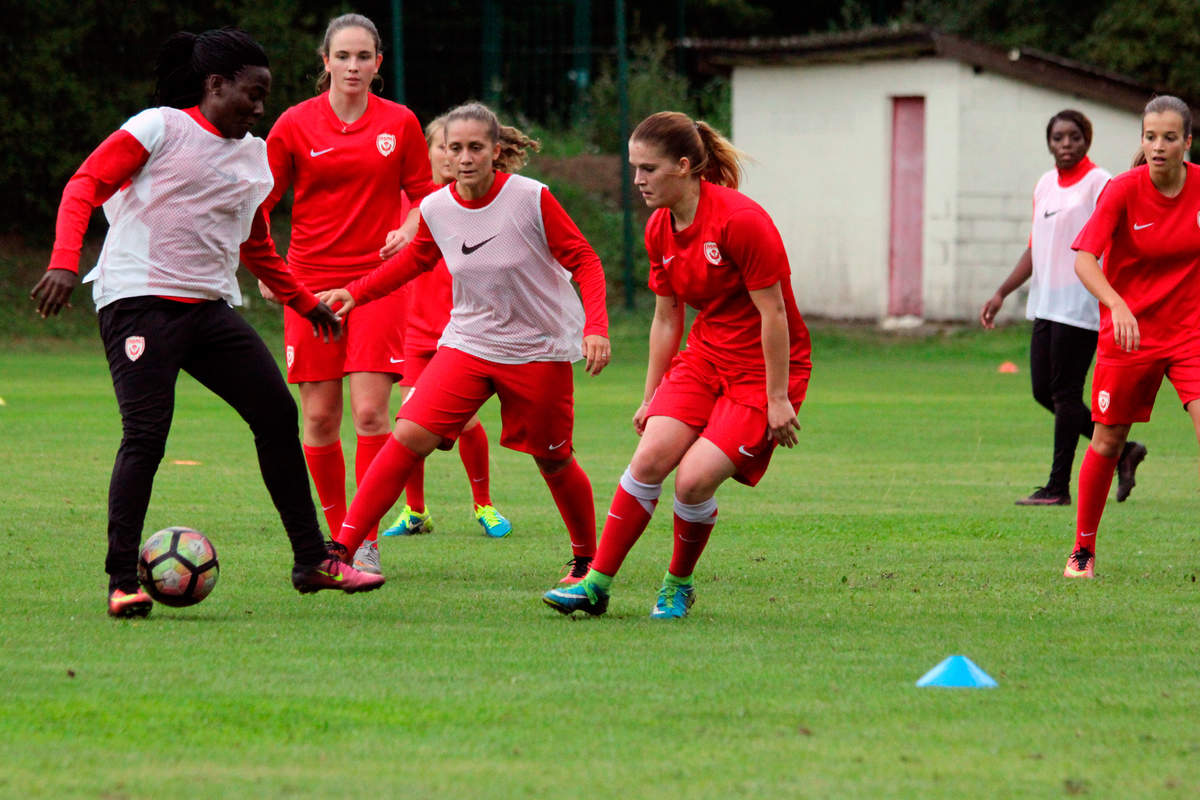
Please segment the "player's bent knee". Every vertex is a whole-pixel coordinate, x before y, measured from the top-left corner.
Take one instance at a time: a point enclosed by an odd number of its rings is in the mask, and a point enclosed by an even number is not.
[[[557,459],[553,460],[542,457],[534,457],[535,462],[543,475],[553,475],[558,473],[567,468],[573,460],[573,456],[569,455],[564,459]]]

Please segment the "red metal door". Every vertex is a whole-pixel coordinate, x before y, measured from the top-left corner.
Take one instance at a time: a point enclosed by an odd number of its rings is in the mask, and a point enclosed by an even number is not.
[[[925,126],[924,97],[895,97],[893,101],[892,160],[890,195],[889,282],[888,315],[893,316],[923,316],[922,267],[923,212],[925,153],[924,134]]]

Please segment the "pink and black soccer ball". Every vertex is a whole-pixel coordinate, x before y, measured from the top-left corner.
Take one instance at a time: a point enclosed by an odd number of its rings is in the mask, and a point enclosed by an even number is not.
[[[210,541],[200,532],[184,526],[174,526],[158,531],[150,536],[142,546],[138,561],[138,575],[140,583],[154,600],[167,606],[182,607],[197,604],[209,595],[217,582],[219,567],[216,551]]]

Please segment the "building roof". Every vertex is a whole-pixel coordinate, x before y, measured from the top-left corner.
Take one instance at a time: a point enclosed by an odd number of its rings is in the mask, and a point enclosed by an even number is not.
[[[870,28],[858,31],[773,38],[723,39],[682,39],[679,45],[695,53],[703,64],[723,69],[736,66],[773,64],[788,65],[854,63],[893,59],[941,58],[957,60],[973,67],[1140,113],[1148,100],[1156,94],[1173,93],[1163,87],[1155,87],[1101,68],[1029,48],[1004,49],[918,26],[903,26],[888,28]],[[1197,103],[1185,97],[1194,108]]]

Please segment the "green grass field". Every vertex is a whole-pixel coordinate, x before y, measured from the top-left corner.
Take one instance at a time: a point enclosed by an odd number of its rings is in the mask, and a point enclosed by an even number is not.
[[[99,344],[26,342],[0,352],[1,505],[0,672],[6,684],[0,723],[0,796],[61,798],[250,797],[544,798],[552,796],[734,798],[1193,797],[1200,793],[1200,603],[1196,442],[1168,387],[1160,399],[1155,421],[1136,430],[1151,450],[1129,502],[1110,505],[1099,539],[1098,581],[1068,583],[1060,574],[1072,542],[1073,508],[1015,508],[1012,501],[1046,479],[1052,420],[1029,398],[1024,328],[899,341],[851,330],[819,330],[800,448],[779,454],[757,490],[731,484],[719,493],[720,522],[698,571],[698,602],[686,621],[660,624],[646,618],[671,548],[669,504],[664,504],[618,578],[609,613],[602,618],[565,619],[540,604],[569,554],[565,533],[531,459],[494,445],[500,431],[494,401],[484,408],[492,449],[494,498],[516,527],[509,540],[486,540],[470,516],[467,485],[455,453],[431,457],[427,482],[436,533],[382,544],[389,584],[370,596],[298,595],[288,585],[289,550],[257,473],[250,437],[241,420],[188,378],[180,382],[176,419],[145,530],[183,523],[207,531],[221,553],[222,575],[213,596],[194,609],[157,608],[145,621],[112,621],[103,614],[105,490],[120,427]],[[600,516],[636,442],[628,422],[639,395],[645,355],[640,333],[616,336],[616,364],[600,379],[578,378],[577,454],[593,481]],[[950,654],[966,654],[1000,683],[994,690],[916,689],[915,679]],[[1023,365],[1019,376],[996,374],[1006,358]]]

